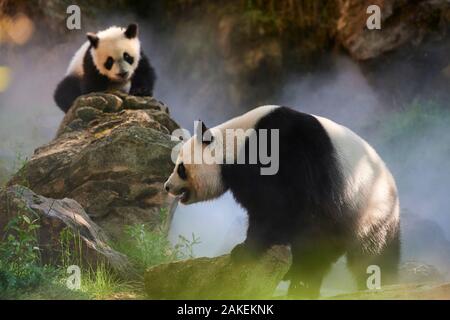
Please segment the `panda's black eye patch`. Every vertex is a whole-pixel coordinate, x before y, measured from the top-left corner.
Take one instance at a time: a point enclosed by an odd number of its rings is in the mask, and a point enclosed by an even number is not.
[[[123,55],[125,61],[131,65],[132,63],[133,65],[134,59],[134,58],[127,53],[126,51]]]
[[[108,57],[108,58],[104,64],[104,66],[107,70],[111,70],[112,67],[114,63],[114,61],[112,57]]]
[[[185,167],[183,163],[182,162],[178,165],[177,172],[177,173],[181,179],[185,180],[187,179],[187,175]]]

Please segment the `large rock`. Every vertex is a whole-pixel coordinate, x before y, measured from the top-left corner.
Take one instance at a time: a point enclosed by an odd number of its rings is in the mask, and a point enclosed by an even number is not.
[[[426,34],[442,27],[444,31],[446,27],[445,22],[449,20],[450,4],[447,0],[421,1],[394,0],[339,0],[340,14],[337,26],[337,39],[348,51],[352,57],[358,60],[364,60],[377,57],[383,53],[400,47],[408,43],[419,43]],[[381,30],[371,30],[367,29],[366,24],[369,14],[365,13],[370,5],[379,5],[381,12]]]
[[[265,299],[272,297],[275,289],[290,267],[291,257],[289,247],[279,246],[274,246],[261,258],[257,261],[240,264],[231,262],[229,254],[214,258],[200,258],[158,265],[147,270],[145,274],[145,292],[148,298],[157,299]]]
[[[170,140],[170,133],[179,126],[170,117],[166,106],[152,98],[134,97],[121,94],[99,93],[83,96],[78,98],[63,120],[56,137],[52,142],[37,149],[31,159],[27,163],[12,179],[7,185],[19,184],[26,186],[38,194],[56,199],[71,198],[77,201],[94,221],[112,238],[119,238],[124,226],[137,223],[145,223],[159,227],[161,220],[161,208],[171,207],[171,200],[163,190],[163,183],[172,170],[171,152],[175,143]]]
[[[108,244],[108,237],[89,217],[81,206],[75,200],[66,198],[59,200],[47,198],[36,194],[26,187],[16,185],[0,190],[0,239],[4,238],[6,232],[14,231],[4,227],[15,217],[20,216],[29,217],[29,221],[36,220],[35,224],[39,226],[36,236],[37,244],[40,250],[40,255],[43,263],[61,264],[68,263],[79,263],[92,266],[98,263],[105,263],[123,275],[129,276],[133,273],[127,258],[122,254],[112,249]],[[66,230],[70,230],[73,236],[67,237],[61,235]],[[70,250],[72,253],[71,257],[67,257],[65,250]]]

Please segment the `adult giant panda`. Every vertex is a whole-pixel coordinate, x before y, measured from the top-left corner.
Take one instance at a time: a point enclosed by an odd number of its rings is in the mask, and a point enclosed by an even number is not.
[[[130,24],[127,28],[111,27],[95,34],[91,32],[87,34],[88,41],[83,44],[75,54],[70,63],[64,78],[58,85],[54,94],[54,98],[57,104],[63,111],[67,112],[76,98],[80,95],[98,91],[119,90],[136,96],[152,96],[154,84],[156,78],[154,70],[141,49],[141,44],[138,37],[138,25]]]
[[[206,139],[195,136],[184,142],[179,152],[174,171],[165,183],[166,190],[172,194],[180,197],[181,203],[188,204],[215,198],[229,190],[248,213],[248,227],[246,240],[232,250],[231,256],[238,261],[256,256],[273,244],[290,244],[293,262],[286,278],[291,280],[289,291],[290,295],[314,298],[319,295],[322,279],[333,263],[342,255],[346,254],[348,267],[353,273],[361,289],[366,289],[367,269],[368,265],[378,265],[381,270],[381,280],[384,285],[395,278],[400,253],[399,234],[399,203],[395,181],[380,157],[368,143],[349,129],[325,118],[295,111],[286,107],[274,106],[261,106],[211,129],[203,129],[203,137],[211,137]],[[261,129],[279,129],[279,171],[272,175],[261,175],[262,161],[252,164],[212,163],[211,159],[202,163],[192,163],[192,154],[197,147],[204,151],[222,146],[225,150],[224,157],[236,158],[241,153],[249,155],[250,133],[255,131],[258,140],[262,138]],[[247,137],[238,141],[235,148],[227,148],[223,137],[227,129],[242,129],[249,133]],[[269,150],[277,150],[269,138]]]

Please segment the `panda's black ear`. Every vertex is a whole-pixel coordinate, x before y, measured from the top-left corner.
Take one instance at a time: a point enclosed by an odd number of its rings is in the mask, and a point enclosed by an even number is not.
[[[195,131],[198,141],[204,144],[209,144],[213,141],[213,137],[209,131],[205,137],[205,132],[209,130],[205,125],[205,124],[202,120],[198,120],[197,123],[197,127]],[[207,140],[204,139],[206,138]],[[208,136],[209,134],[209,138]]]
[[[125,34],[126,38],[131,39],[135,38],[137,36],[138,32],[138,25],[135,23],[133,23],[128,26],[125,32]]]
[[[87,33],[87,37],[92,46],[92,47],[96,48],[98,47],[99,39],[94,33]]]
[[[200,121],[202,128],[201,126],[202,131],[201,132],[203,136],[208,129],[204,123],[203,121],[199,120],[199,123]]]

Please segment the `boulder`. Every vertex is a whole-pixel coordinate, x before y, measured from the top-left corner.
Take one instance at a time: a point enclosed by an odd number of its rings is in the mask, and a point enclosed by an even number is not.
[[[39,247],[41,259],[43,263],[59,264],[70,263],[83,264],[92,266],[98,263],[106,263],[121,274],[127,274],[127,277],[133,273],[127,258],[122,254],[112,249],[108,244],[108,237],[89,217],[81,206],[75,200],[66,198],[59,200],[48,198],[38,195],[26,187],[14,185],[0,191],[0,238],[4,238],[6,232],[12,232],[4,227],[15,217],[20,215],[29,217],[29,221],[34,220],[38,227],[36,231],[37,246]],[[72,237],[61,236],[66,230],[70,230]],[[65,256],[65,250],[69,250],[73,253],[70,257]]]
[[[289,248],[285,246],[274,246],[258,260],[240,264],[233,262],[228,255],[212,258],[199,258],[163,264],[150,268],[146,272],[144,278],[145,292],[148,298],[155,299],[264,299],[272,297],[275,289],[290,267],[291,257]]]
[[[446,30],[445,21],[448,17],[450,10],[450,4],[447,0],[424,1],[390,0],[339,0],[339,18],[337,24],[337,39],[355,60],[365,60],[377,57],[384,53],[400,47],[408,43],[417,44],[421,42],[425,35],[438,29]],[[381,30],[370,30],[366,27],[366,23],[369,16],[366,9],[371,5],[379,5],[381,13]]]
[[[89,216],[113,239],[119,238],[125,225],[143,223],[159,227],[161,223],[161,210],[171,208],[173,199],[163,190],[163,184],[173,168],[171,152],[175,142],[171,141],[170,133],[179,126],[169,117],[168,107],[151,97],[134,97],[119,93],[94,93],[78,98],[63,120],[55,139],[49,143],[35,150],[34,154],[21,170],[8,182],[9,187],[15,184],[27,186],[39,195],[56,199],[69,198],[76,200],[86,211]]]

